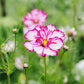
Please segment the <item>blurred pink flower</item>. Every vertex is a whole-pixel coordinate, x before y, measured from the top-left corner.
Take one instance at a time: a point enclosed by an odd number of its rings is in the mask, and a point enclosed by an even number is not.
[[[74,36],[78,35],[77,34],[77,33],[74,27],[73,26],[70,30],[69,28],[68,34]]]
[[[55,56],[56,55],[57,57],[58,53],[57,53],[63,46],[63,40],[65,39],[65,35],[62,31],[55,29],[57,28],[53,25],[49,24],[46,26],[44,26],[40,27],[42,26],[37,26],[32,30],[28,31],[25,35],[25,39],[29,40],[24,42],[24,46],[30,51],[34,51],[38,54],[42,55],[44,57],[46,55]]]
[[[34,10],[31,10],[31,12],[27,14],[24,18],[24,24],[26,25],[26,29],[27,27],[29,31],[30,30],[35,29],[33,28],[37,25],[39,25],[43,26],[47,18],[47,13],[44,13],[44,11],[36,9],[32,9]]]

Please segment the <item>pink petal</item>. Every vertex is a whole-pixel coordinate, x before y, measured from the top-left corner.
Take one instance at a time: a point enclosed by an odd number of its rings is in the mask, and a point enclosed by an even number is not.
[[[39,31],[40,29],[41,31],[41,26],[38,25],[34,28]]]
[[[54,40],[54,38],[49,46],[49,48],[53,50],[58,51],[63,47],[63,41],[62,40],[58,38],[59,39]]]
[[[49,32],[49,30],[53,31],[57,29],[56,28],[55,25],[48,24],[47,27]]]
[[[40,31],[40,34],[43,39],[46,39],[46,36],[45,31]]]
[[[26,48],[26,49],[30,51],[30,52],[34,50],[33,49],[35,45],[32,45],[30,42],[26,41],[25,40],[24,45]]]
[[[58,54],[58,53],[48,48],[44,48],[43,52],[43,56],[46,55],[53,56],[57,56]]]
[[[35,16],[38,14],[38,10],[36,9],[32,9],[31,12],[32,15]]]
[[[35,46],[34,49],[34,51],[38,54],[42,55],[43,47],[39,46]]]
[[[23,30],[24,35],[28,32],[28,28],[26,27],[24,27]]]
[[[31,19],[32,17],[30,13],[29,13],[25,15],[24,20]]]
[[[33,22],[30,20],[24,20],[24,24],[27,26],[29,26],[33,25]]]
[[[25,34],[25,39],[27,39],[31,41],[32,40],[33,41],[37,40],[35,38],[36,35],[37,37],[37,31],[35,30],[29,30],[31,31],[27,31],[29,32]]]
[[[42,25],[44,24],[47,18],[47,14],[45,13],[41,10],[40,9],[38,16],[39,20],[39,24]]]
[[[33,30],[37,24],[33,24],[27,28],[30,30]]]
[[[65,35],[62,31],[58,30],[55,30],[52,35],[51,38],[57,37],[62,39],[63,41],[65,39]]]

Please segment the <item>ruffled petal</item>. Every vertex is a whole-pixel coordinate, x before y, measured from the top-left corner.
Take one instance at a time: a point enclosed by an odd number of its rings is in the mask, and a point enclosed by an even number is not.
[[[58,54],[58,53],[48,48],[44,48],[43,52],[43,56],[47,55],[52,56],[57,56]]]
[[[56,38],[54,39],[53,39],[49,45],[49,48],[53,50],[58,51],[63,47],[63,42],[60,38]]]
[[[31,53],[34,49],[34,46],[36,45],[32,45],[31,42],[26,41],[25,40],[24,45],[28,51],[29,50]]]
[[[32,18],[32,15],[29,13],[25,15],[24,20],[30,19],[29,20]]]
[[[30,26],[34,24],[31,20],[24,20],[24,24],[27,26]]]
[[[24,27],[23,30],[24,35],[28,32],[28,28],[26,27]]]
[[[55,30],[52,35],[51,38],[57,37],[63,39],[61,40],[65,40],[65,35],[62,31],[58,30]]]
[[[56,30],[56,29],[55,25],[48,24],[47,26],[48,30],[49,32],[49,30],[52,31]]]
[[[31,9],[31,14],[33,17],[34,18],[38,18],[39,11],[37,9],[33,9],[32,11]]]
[[[42,55],[43,49],[43,47],[39,46],[35,46],[34,49],[34,51],[38,54]]]
[[[29,30],[31,31],[27,31],[29,32],[25,34],[25,39],[28,39],[30,41],[35,41],[35,39],[36,41],[35,36],[37,36],[37,31],[35,30]]]

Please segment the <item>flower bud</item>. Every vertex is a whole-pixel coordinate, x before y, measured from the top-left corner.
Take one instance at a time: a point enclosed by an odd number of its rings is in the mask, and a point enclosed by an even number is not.
[[[69,48],[67,45],[64,45],[63,48],[66,52]]]
[[[26,63],[24,63],[23,67],[26,68],[28,68],[30,66]]]
[[[14,31],[12,32],[16,34],[18,31],[19,30],[15,28],[11,31]]]

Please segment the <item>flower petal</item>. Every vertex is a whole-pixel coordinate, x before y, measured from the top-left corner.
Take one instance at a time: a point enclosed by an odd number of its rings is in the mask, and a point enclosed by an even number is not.
[[[43,47],[39,46],[35,46],[34,49],[34,51],[38,54],[42,55]]]
[[[38,18],[38,14],[39,14],[37,9],[32,9],[31,12],[32,16],[36,18],[36,15]]]
[[[50,45],[49,44],[49,48],[53,50],[58,51],[63,47],[63,41],[59,38],[57,39],[53,39]]]
[[[58,30],[55,30],[52,35],[51,38],[58,37],[62,39],[63,40],[65,40],[65,35],[62,31]]]
[[[44,48],[43,52],[43,56],[46,55],[53,56],[57,56],[58,54],[58,53],[48,48]]]
[[[25,35],[25,39],[27,39],[31,41],[32,40],[33,41],[37,40],[35,38],[36,35],[37,37],[37,31],[35,30],[32,30],[28,31]]]
[[[56,29],[55,25],[48,24],[47,26],[48,30],[49,32],[49,30],[52,31],[56,30]]]
[[[28,28],[26,27],[24,27],[23,30],[24,35],[28,32]]]
[[[32,45],[31,42],[26,41],[25,40],[24,45],[28,51],[29,50],[31,53],[33,50],[35,49],[33,49],[35,45]]]
[[[24,20],[24,24],[27,26],[29,26],[33,25],[33,22],[30,20]]]

